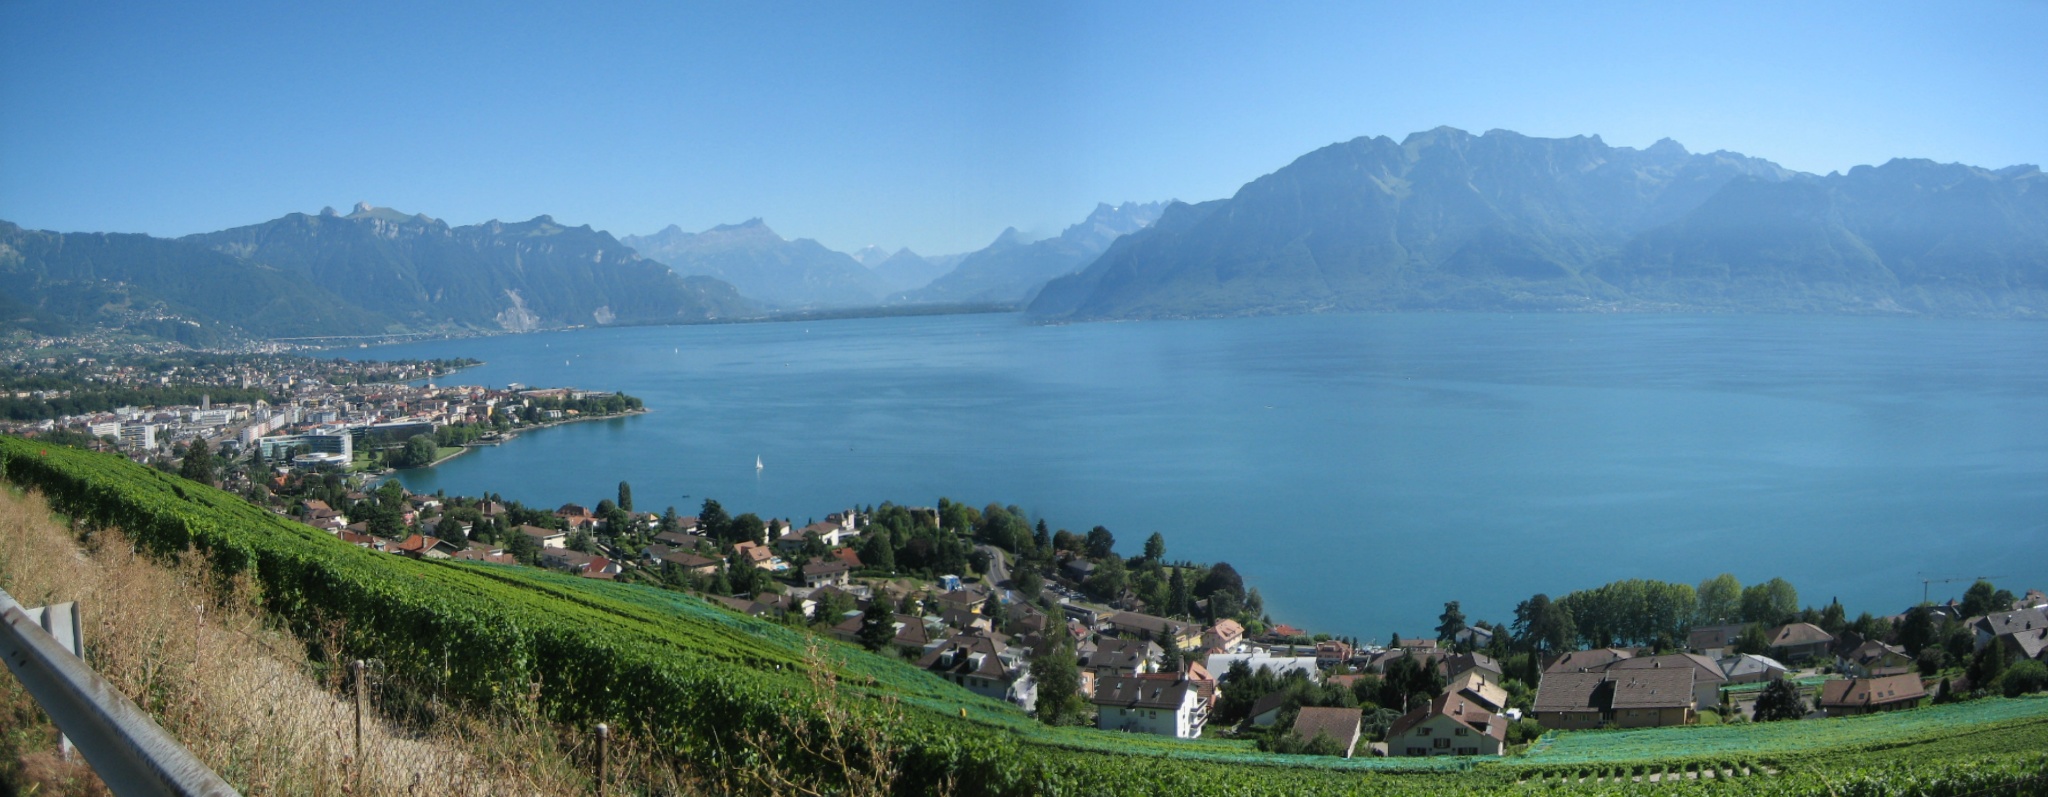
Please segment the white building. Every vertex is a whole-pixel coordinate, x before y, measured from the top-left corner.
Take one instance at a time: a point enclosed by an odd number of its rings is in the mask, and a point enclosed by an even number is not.
[[[1097,725],[1099,729],[1143,733],[1187,739],[1199,737],[1206,720],[1197,685],[1183,677],[1175,678],[1163,676],[1098,677],[1091,702],[1097,707]]]

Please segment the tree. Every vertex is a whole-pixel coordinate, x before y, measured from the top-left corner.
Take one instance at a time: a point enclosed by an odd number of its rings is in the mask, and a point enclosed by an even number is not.
[[[1730,624],[1736,622],[1741,612],[1742,586],[1733,574],[1724,573],[1700,583],[1696,589],[1697,605],[1694,623],[1705,626]]]
[[[1044,590],[1044,579],[1035,566],[1024,566],[1013,570],[1011,574],[1011,581],[1014,589],[1028,600],[1035,600]]]
[[[189,480],[206,484],[214,484],[215,468],[212,456],[207,444],[203,438],[195,438],[187,449],[178,474]]]
[[[2005,672],[2007,664],[2008,654],[2002,637],[1994,637],[1985,648],[1977,652],[1971,660],[1966,672],[1972,691],[1983,691],[1997,688],[1999,679]]]
[[[1123,561],[1119,557],[1111,556],[1101,561],[1083,584],[1084,591],[1095,599],[1106,602],[1115,600],[1128,585],[1128,574]]]
[[[1559,608],[1545,594],[1538,594],[1518,604],[1512,626],[1512,633],[1525,649],[1541,653],[1566,648],[1577,634],[1571,616]]]
[[[893,618],[883,605],[876,604],[863,614],[861,625],[855,637],[862,646],[871,651],[880,652],[894,642],[896,635]]]
[[[1736,642],[1735,648],[1738,653],[1762,655],[1768,652],[1770,648],[1770,640],[1768,634],[1761,624],[1752,623],[1744,627]]]
[[[633,507],[632,490],[630,484],[625,481],[621,481],[618,486],[618,495],[617,506],[622,510],[626,512],[633,512]]]
[[[1052,539],[1046,521],[1041,518],[1036,523],[1032,539],[1034,548],[1040,551],[1049,551],[1052,546]]]
[[[847,612],[852,611],[855,607],[852,597],[843,591],[834,589],[819,591],[825,594],[819,596],[815,595],[810,620],[814,624],[829,626],[838,624]],[[873,614],[886,614],[874,610]],[[893,639],[893,624],[890,638]]]
[[[1193,595],[1197,598],[1208,598],[1220,592],[1229,593],[1240,599],[1245,595],[1244,580],[1229,563],[1220,561],[1213,565],[1205,575],[1197,581],[1193,588]]]
[[[1780,677],[1774,679],[1763,691],[1755,703],[1755,718],[1760,721],[1797,720],[1803,718],[1809,711],[1803,694],[1797,685]]]
[[[1115,538],[1111,532],[1103,526],[1098,525],[1088,532],[1085,539],[1087,554],[1091,559],[1104,559],[1112,557],[1114,553]]]
[[[1931,612],[1925,605],[1913,607],[1907,611],[1899,628],[1899,642],[1910,654],[1918,656],[1920,651],[1932,645],[1936,639],[1936,629]]]
[[[1847,627],[1846,613],[1838,600],[1833,600],[1821,613],[1820,619],[1817,625],[1832,635],[1839,636]]]
[[[422,467],[430,464],[438,457],[438,447],[432,436],[421,434],[407,439],[400,450],[392,459],[392,466],[400,468],[409,468]]]
[[[1046,725],[1085,725],[1088,702],[1079,692],[1079,669],[1073,642],[1069,636],[1063,634],[1061,643],[1051,653],[1033,660],[1030,666],[1033,679],[1037,682],[1036,712],[1039,720]]]
[[[1183,568],[1172,568],[1169,579],[1168,592],[1167,615],[1175,617],[1184,617],[1191,616],[1193,608],[1192,591]]]
[[[569,535],[566,545],[569,550],[590,554],[596,551],[595,541],[589,533],[579,529]]]
[[[516,532],[511,533],[506,547],[507,553],[515,558],[520,564],[532,565],[538,562],[538,546],[532,538],[524,532]]]
[[[1166,551],[1164,539],[1160,533],[1154,532],[1147,539],[1144,546],[1144,555],[1149,562],[1158,563],[1162,562]]]
[[[706,498],[701,507],[699,513],[699,526],[705,535],[713,539],[723,541],[727,540],[728,528],[731,518],[716,500]]]
[[[1796,590],[1782,578],[1773,578],[1766,582],[1744,589],[1742,595],[1742,622],[1778,625],[1797,614],[1799,607]]]
[[[1456,635],[1467,628],[1465,617],[1462,612],[1458,601],[1448,601],[1445,605],[1444,611],[1439,618],[1440,622],[1436,629],[1438,633],[1438,641],[1445,643],[1451,642]]]
[[[1990,581],[1979,579],[1965,593],[1960,606],[1963,617],[1975,617],[2010,610],[2015,601],[2015,596],[2008,590],[1996,589]]]

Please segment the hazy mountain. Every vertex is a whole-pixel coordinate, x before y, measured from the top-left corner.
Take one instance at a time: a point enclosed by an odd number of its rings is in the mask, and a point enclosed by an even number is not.
[[[1099,204],[1085,220],[1066,229],[1057,237],[1029,242],[1014,228],[1007,229],[986,248],[964,255],[955,266],[925,287],[896,297],[903,302],[979,302],[1018,303],[1028,300],[1049,280],[1084,268],[1121,236],[1142,229],[1157,220],[1167,203],[1126,203],[1116,205]]]
[[[95,325],[130,328],[141,333],[190,342],[212,342],[236,329],[263,336],[382,333],[393,321],[379,312],[353,306],[295,273],[211,250],[195,244],[140,234],[68,233],[29,230],[0,221],[0,329],[25,328],[56,335]]]
[[[879,245],[871,244],[849,254],[862,265],[873,268],[890,258],[894,253]]]
[[[907,248],[903,248],[886,258],[870,265],[871,270],[893,291],[908,291],[924,287],[948,271],[948,267],[939,265]]]
[[[742,295],[780,306],[792,307],[876,304],[890,291],[887,282],[849,255],[828,249],[811,239],[784,240],[757,218],[735,225],[721,225],[701,233],[688,233],[673,225],[649,236],[625,236],[622,241],[647,257],[667,264],[681,274],[711,276],[733,284]]]
[[[1408,308],[1547,309],[1573,308],[1861,311],[2040,314],[2048,310],[2048,189],[2034,166],[1997,171],[1908,160],[1824,177],[1794,173],[1763,160],[1730,153],[1691,154],[1669,139],[1642,150],[1604,145],[1596,136],[1544,140],[1498,130],[1479,136],[1443,127],[1405,139],[1363,138],[1322,148],[1216,202],[1171,208],[1153,228],[1122,238],[1084,272],[1050,283],[1029,310],[1045,319],[1176,317]]]
[[[519,331],[549,326],[698,320],[751,312],[729,285],[713,280],[679,278],[663,265],[645,259],[604,231],[560,225],[546,215],[523,222],[498,222],[452,227],[439,220],[359,203],[350,215],[296,213],[262,224],[184,237],[182,241],[297,273],[354,305],[380,313],[411,329],[446,325]]]
[[[27,231],[0,221],[0,280],[8,300],[0,305],[8,324],[52,329],[95,324],[121,326],[167,337],[184,337],[190,330],[235,331],[261,337],[280,337],[462,329],[522,330],[567,325],[698,320],[754,312],[731,286],[712,279],[681,279],[664,266],[642,258],[604,232],[561,226],[545,216],[526,222],[453,227],[430,217],[359,205],[349,216],[292,214],[261,224],[169,240],[145,235]]]

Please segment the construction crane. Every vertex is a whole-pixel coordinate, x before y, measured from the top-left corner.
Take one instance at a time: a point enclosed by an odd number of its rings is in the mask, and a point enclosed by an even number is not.
[[[1930,584],[1935,583],[1942,583],[1946,584],[1965,581],[1986,581],[1999,578],[2006,578],[2002,576],[1985,576],[1942,578],[1926,578],[1922,572],[1923,592],[1923,598],[1922,605],[1926,605],[1929,601]]]

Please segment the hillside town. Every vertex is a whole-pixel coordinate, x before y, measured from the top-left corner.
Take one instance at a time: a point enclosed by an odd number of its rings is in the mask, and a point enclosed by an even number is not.
[[[543,510],[502,501],[407,493],[394,482],[332,500],[286,498],[300,488],[282,481],[276,508],[355,545],[395,555],[551,568],[586,578],[636,582],[694,592],[735,612],[781,622],[902,659],[974,694],[1010,703],[1049,722],[1185,739],[1212,737],[1251,739],[1269,751],[1346,756],[1500,756],[1556,731],[1790,720],[1894,711],[1988,694],[2048,688],[2039,672],[2048,659],[2048,598],[2036,589],[2017,596],[1979,582],[1962,601],[1906,607],[1892,616],[1847,618],[1840,607],[1790,610],[1785,622],[1695,625],[1682,641],[1596,647],[1544,646],[1533,599],[1511,625],[1466,624],[1453,602],[1432,635],[1368,644],[1294,628],[1242,607],[1258,600],[1225,564],[1168,563],[1158,534],[1133,558],[1117,554],[1106,530],[1045,535],[1052,553],[1021,556],[989,542],[988,526],[1010,521],[1000,506],[976,512],[964,506],[848,508],[817,520],[730,518],[711,500],[701,516],[635,511],[627,483],[616,498]],[[902,567],[889,551],[906,518],[918,530],[972,546],[957,573]],[[1140,573],[1166,568],[1173,593],[1162,604],[1149,604],[1131,582],[1105,595],[1102,572]],[[1746,589],[1753,610],[1765,611],[1777,580]],[[350,507],[396,517],[382,527],[351,516]]]

